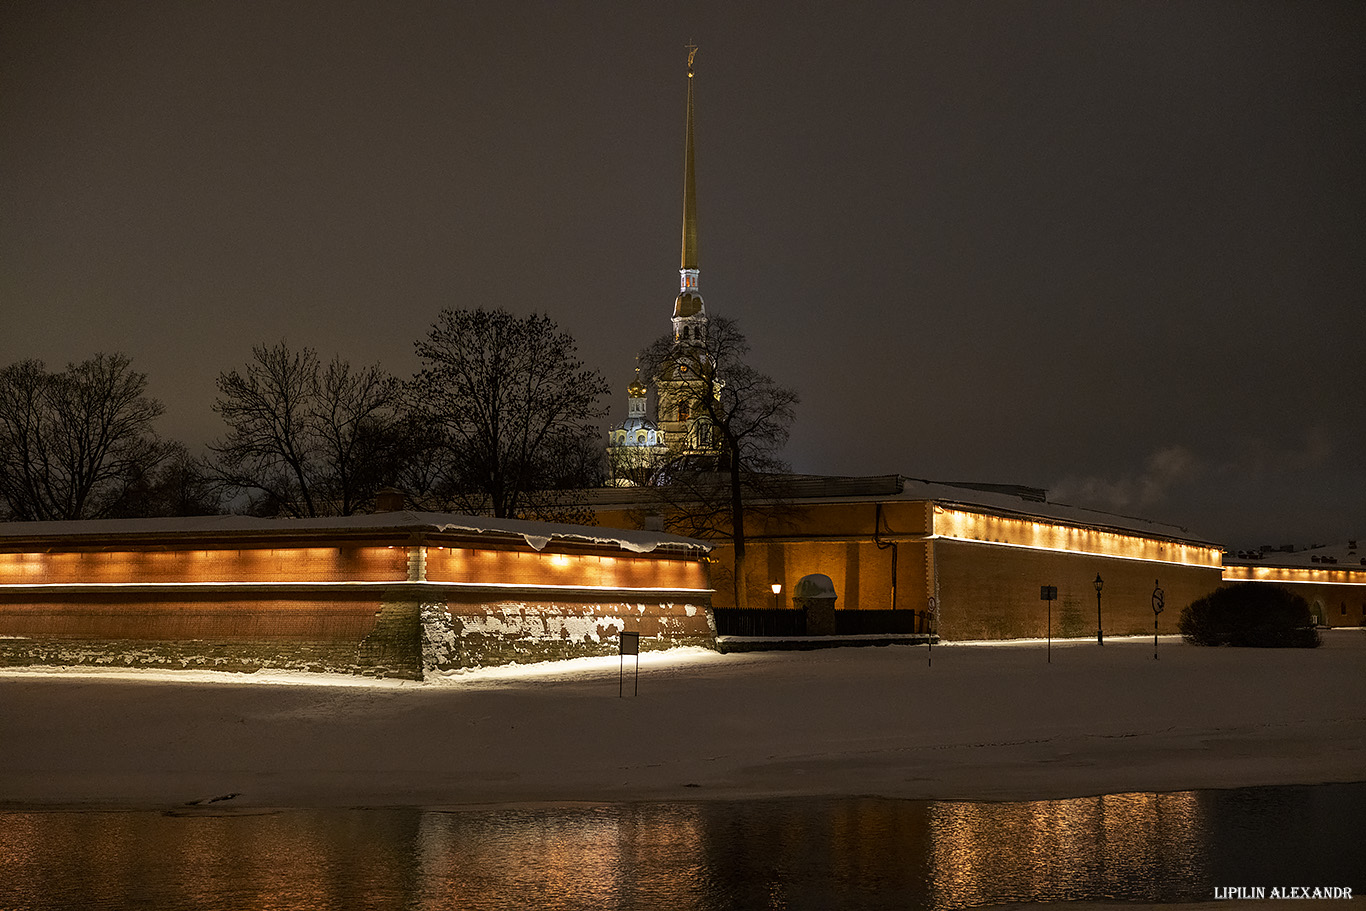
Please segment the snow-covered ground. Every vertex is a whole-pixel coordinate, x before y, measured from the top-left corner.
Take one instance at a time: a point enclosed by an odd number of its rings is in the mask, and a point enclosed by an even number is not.
[[[1049,664],[1045,642],[950,644],[927,648],[904,646],[722,655],[697,648],[641,655],[638,696],[632,696],[634,659],[626,658],[625,698],[618,698],[620,660],[611,658],[467,671],[423,683],[312,675],[38,669],[0,671],[0,806],[97,804],[124,807],[169,806],[230,795],[214,811],[280,806],[426,805],[840,794],[935,798],[1027,799],[1117,792],[1361,780],[1366,777],[1366,631],[1339,630],[1318,650],[1200,649],[1164,636],[1154,661],[1152,638],[1053,642]]]

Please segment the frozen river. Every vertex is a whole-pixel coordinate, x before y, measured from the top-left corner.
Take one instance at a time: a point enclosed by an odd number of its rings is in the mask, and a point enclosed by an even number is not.
[[[0,812],[0,909],[337,909],[697,909],[958,908],[1019,902],[1210,902],[1221,887],[1349,887],[1366,894],[1361,836],[1366,815],[1366,783],[1114,795],[1028,802],[919,801],[855,798],[566,804],[454,809],[317,809],[216,811],[212,806],[175,811]]]

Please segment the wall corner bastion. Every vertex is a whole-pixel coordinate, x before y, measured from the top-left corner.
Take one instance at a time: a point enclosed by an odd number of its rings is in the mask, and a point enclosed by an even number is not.
[[[0,524],[0,666],[102,666],[218,669],[241,672],[284,669],[422,680],[426,674],[463,668],[616,653],[618,632],[639,632],[643,649],[713,644],[704,543],[674,536],[438,514],[399,513],[325,520],[269,520],[235,516],[189,519]]]

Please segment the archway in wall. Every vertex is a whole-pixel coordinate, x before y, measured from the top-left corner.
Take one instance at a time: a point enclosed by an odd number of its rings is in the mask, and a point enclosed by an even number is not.
[[[1325,606],[1322,598],[1315,598],[1310,605],[1311,615],[1316,626],[1322,627],[1327,625]]]

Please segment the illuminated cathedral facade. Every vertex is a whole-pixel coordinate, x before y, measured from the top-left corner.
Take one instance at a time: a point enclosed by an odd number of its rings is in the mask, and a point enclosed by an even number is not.
[[[660,366],[652,378],[656,402],[656,419],[649,418],[650,387],[640,379],[639,372],[628,388],[628,417],[610,430],[607,448],[611,486],[644,486],[655,482],[666,465],[681,457],[715,457],[717,451],[710,421],[698,404],[702,381],[672,358]],[[693,90],[695,46],[690,46],[688,59],[685,146],[683,215],[679,289],[671,318],[675,350],[686,347],[701,350],[685,360],[704,363],[708,319],[699,285],[694,148],[694,94]]]

